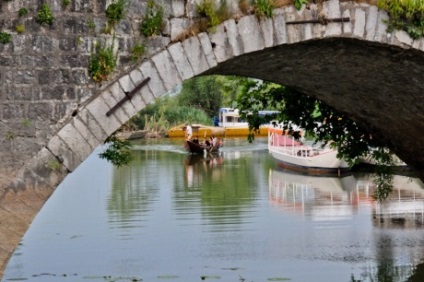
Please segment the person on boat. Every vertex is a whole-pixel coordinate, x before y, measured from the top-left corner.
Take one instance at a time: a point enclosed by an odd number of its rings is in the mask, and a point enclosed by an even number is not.
[[[210,138],[207,138],[204,143],[206,145],[204,146],[210,147],[211,146],[211,142]]]
[[[199,140],[197,136],[195,136],[192,140],[193,143],[198,144],[199,144]]]
[[[186,137],[189,141],[191,139],[192,135],[192,127],[188,124],[186,124]]]
[[[213,134],[212,136],[212,146],[215,147],[218,145],[218,140]]]

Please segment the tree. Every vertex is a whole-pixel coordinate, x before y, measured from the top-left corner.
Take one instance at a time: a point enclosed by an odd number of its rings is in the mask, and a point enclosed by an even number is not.
[[[376,198],[383,199],[387,197],[391,191],[392,187],[390,184],[391,178],[386,166],[394,164],[393,154],[377,139],[373,138],[372,134],[360,127],[346,115],[338,112],[333,108],[319,100],[311,96],[305,95],[295,89],[278,85],[273,83],[254,80],[250,80],[245,83],[242,91],[236,101],[236,106],[240,111],[243,119],[247,120],[251,131],[258,130],[260,125],[272,121],[276,121],[286,129],[293,130],[295,125],[303,129],[314,136],[316,142],[321,142],[327,144],[338,150],[338,157],[344,159],[352,165],[358,162],[361,157],[371,156],[379,166],[377,166],[377,177],[378,181],[377,185]],[[262,117],[258,115],[258,110],[268,110],[271,109],[276,110],[280,113]],[[249,135],[249,139],[253,140],[253,133]]]

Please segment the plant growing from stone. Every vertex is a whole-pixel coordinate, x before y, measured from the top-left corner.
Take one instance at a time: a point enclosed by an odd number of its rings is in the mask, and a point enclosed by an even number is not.
[[[94,52],[92,52],[90,57],[88,71],[93,80],[99,83],[103,81],[106,81],[113,72],[116,66],[117,57],[114,54],[114,42],[109,46],[105,43],[102,45],[96,45]]]
[[[163,7],[157,4],[156,4],[154,0],[149,0],[147,4],[147,7],[144,19],[142,21],[140,27],[140,32],[147,37],[158,35],[162,32],[163,26]]]
[[[45,4],[43,4],[40,9],[39,9],[37,14],[36,21],[40,24],[45,24],[52,25],[55,18],[53,14],[49,5]]]
[[[22,33],[25,31],[25,28],[23,24],[19,24],[17,25],[16,25],[15,29],[17,33],[21,34]]]
[[[131,60],[134,62],[136,62],[141,59],[145,52],[145,46],[141,44],[138,43],[134,45],[131,50]]]
[[[50,170],[55,171],[59,170],[61,166],[60,162],[57,160],[51,160],[53,161],[49,161],[47,164],[47,166]]]
[[[294,0],[294,4],[296,9],[299,10],[301,9],[304,4],[306,4],[304,5],[308,4],[308,0]]]
[[[213,29],[218,25],[232,16],[228,8],[226,0],[220,1],[220,5],[216,6],[214,0],[202,0],[200,3],[196,4],[196,10],[199,15],[203,17],[206,17],[208,21],[208,27]]]
[[[387,11],[390,17],[388,21],[388,31],[390,32],[394,30],[403,30],[407,32],[413,39],[417,39],[424,36],[424,0],[377,0],[377,6],[381,9],[383,9]]]
[[[70,0],[62,0],[62,5],[63,7],[67,7],[70,3]]]
[[[199,3],[196,3],[196,10],[199,15],[205,17],[209,20],[209,25],[210,27],[214,27],[220,24],[221,22],[218,16],[217,10],[218,10],[215,6],[215,1],[213,0],[203,0]]]
[[[18,13],[19,17],[20,17],[24,16],[28,14],[28,10],[27,9],[23,7],[22,9],[21,7],[18,11]]]
[[[125,13],[126,5],[127,5],[126,0],[116,0],[111,3],[107,8],[105,12],[108,20],[109,25],[114,26],[125,17]]]
[[[12,39],[12,35],[10,33],[6,32],[0,32],[0,43],[5,44],[9,43]]]
[[[270,0],[256,0],[255,7],[255,14],[259,17],[265,17],[272,18],[273,14],[273,6]]]

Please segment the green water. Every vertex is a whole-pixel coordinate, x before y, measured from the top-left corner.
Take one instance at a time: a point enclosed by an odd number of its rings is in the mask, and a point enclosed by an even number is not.
[[[294,174],[280,169],[266,151],[266,140],[261,139],[250,145],[243,139],[227,139],[219,155],[206,157],[189,156],[184,152],[181,140],[158,140],[140,141],[134,145],[134,161],[130,167],[115,169],[107,162],[98,158],[101,147],[61,184],[36,218],[9,263],[2,281],[423,281],[424,255],[424,192],[422,183],[415,179],[395,177],[395,192],[388,202],[380,205],[371,200],[373,185],[369,175],[352,175],[341,178],[311,177]]]

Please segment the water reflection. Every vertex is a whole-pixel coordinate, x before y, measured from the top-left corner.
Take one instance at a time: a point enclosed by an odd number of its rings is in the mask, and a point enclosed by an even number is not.
[[[203,157],[188,156],[182,149],[181,142],[152,141],[135,146],[133,165],[114,169],[94,154],[60,186],[35,220],[9,264],[4,281],[91,281],[111,277],[110,281],[131,281],[120,278],[127,277],[144,281],[162,281],[167,278],[173,281],[201,281],[202,277],[224,281],[304,281],[421,281],[424,267],[424,230],[419,206],[423,203],[422,183],[406,178],[399,178],[393,194],[386,203],[378,204],[372,200],[373,182],[370,176],[353,175],[341,178],[310,177],[288,173],[277,168],[274,160],[266,151],[266,142],[255,145],[236,139],[227,141],[219,155]],[[39,273],[53,274],[40,278]]]
[[[371,195],[376,188],[371,175],[362,176],[352,175],[341,178],[304,176],[277,169],[271,169],[269,179],[269,197],[271,202],[285,212],[294,212],[311,221],[345,221],[353,218],[353,214],[360,213],[363,207],[371,207],[372,224],[376,227],[371,235],[373,242],[365,243],[366,247],[373,246],[376,252],[369,257],[362,256],[363,260],[375,260],[376,266],[361,267],[361,274],[351,274],[351,281],[424,281],[424,239],[421,232],[415,232],[423,230],[424,202],[424,184],[418,179],[398,175],[394,176],[394,189],[390,196],[383,202],[374,201]],[[347,252],[353,254],[353,257],[340,256],[344,259],[356,261],[361,259],[361,255]],[[364,244],[362,242],[351,240],[352,246]],[[397,229],[402,229],[401,233]]]

